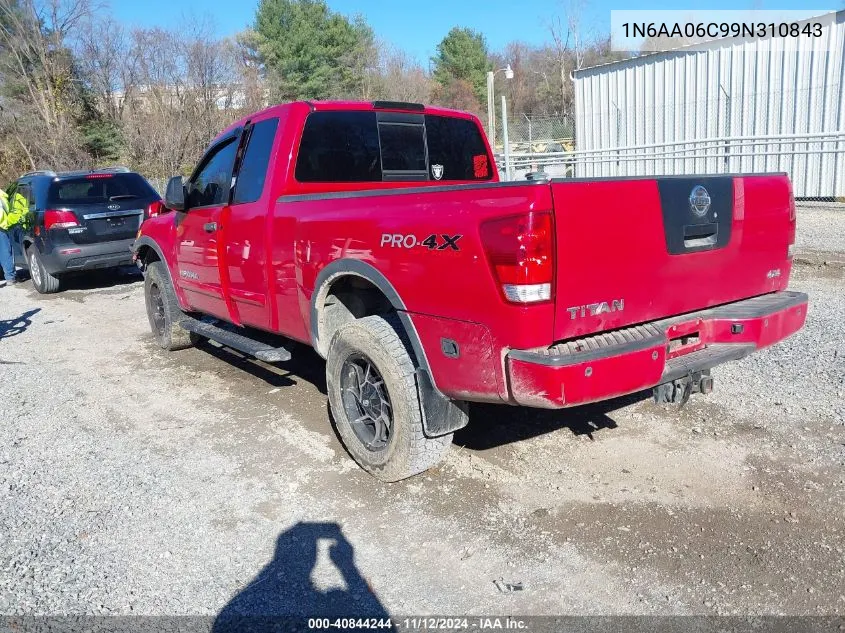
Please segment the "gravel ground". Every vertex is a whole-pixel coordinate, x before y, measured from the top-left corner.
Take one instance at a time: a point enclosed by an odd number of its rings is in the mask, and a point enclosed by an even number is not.
[[[836,260],[845,261],[845,209],[845,204],[837,203],[805,203],[799,202],[797,208],[796,248],[805,254],[816,252],[833,255]]]
[[[589,407],[555,412],[477,405],[442,468],[405,482],[384,486],[359,470],[343,452],[327,420],[322,362],[309,350],[297,348],[292,362],[278,369],[211,347],[167,354],[153,345],[144,313],[142,285],[134,278],[98,277],[51,297],[38,296],[28,285],[0,290],[0,536],[0,614],[140,614],[325,613],[342,608],[366,613],[585,614],[845,614],[845,382],[845,275],[841,267],[798,264],[791,285],[812,295],[807,327],[787,342],[715,371],[716,390],[708,397],[694,397],[681,412],[660,408],[637,396]],[[820,252],[844,251],[845,214],[801,210],[798,248],[818,244]],[[498,585],[522,583],[522,591],[500,592]]]

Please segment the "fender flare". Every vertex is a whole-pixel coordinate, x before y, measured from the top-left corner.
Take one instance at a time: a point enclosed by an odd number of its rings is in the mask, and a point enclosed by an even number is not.
[[[320,344],[319,335],[320,317],[318,307],[324,302],[333,281],[342,276],[352,275],[363,278],[374,285],[383,293],[397,313],[405,329],[419,363],[424,370],[429,371],[429,367],[424,351],[413,323],[407,313],[407,308],[398,293],[393,286],[381,272],[372,265],[357,259],[346,258],[333,261],[322,269],[316,278],[311,299],[310,312],[310,331],[312,347],[320,354]]]
[[[380,271],[370,264],[360,260],[348,258],[333,261],[322,269],[316,278],[311,299],[310,312],[311,342],[314,349],[321,355],[319,337],[320,314],[318,307],[325,299],[331,286],[331,282],[341,276],[355,275],[369,281],[383,293],[395,310],[404,328],[419,366],[416,371],[416,381],[419,398],[424,432],[428,437],[436,437],[450,433],[466,425],[467,418],[461,405],[457,404],[441,392],[435,384],[425,352],[416,329],[404,303],[395,288]]]
[[[145,235],[144,235],[134,241],[131,249],[133,254],[137,256],[141,247],[148,247],[155,251],[161,261],[164,265],[168,279],[168,281],[179,299],[179,291],[173,280],[167,258],[165,256],[160,246],[151,238]]]

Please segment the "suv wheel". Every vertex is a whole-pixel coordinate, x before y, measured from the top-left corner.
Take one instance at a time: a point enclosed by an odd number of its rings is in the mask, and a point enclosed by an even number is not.
[[[382,481],[394,482],[425,471],[441,461],[452,441],[452,434],[430,439],[424,435],[414,365],[399,333],[402,329],[398,321],[380,316],[369,316],[341,326],[332,337],[327,356],[327,387],[329,402],[339,435],[346,449],[359,465]]]
[[[169,351],[173,351],[190,347],[192,343],[189,332],[183,329],[179,324],[184,315],[180,308],[166,270],[160,261],[149,263],[145,272],[145,301],[149,322],[153,333],[159,346]]]
[[[60,279],[56,276],[49,273],[44,266],[39,253],[37,247],[33,245],[28,248],[26,252],[28,266],[30,275],[33,285],[38,292],[42,294],[49,294],[57,292],[60,288]]]

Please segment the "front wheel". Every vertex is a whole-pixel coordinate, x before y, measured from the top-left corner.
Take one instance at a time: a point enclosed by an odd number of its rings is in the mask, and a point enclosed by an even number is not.
[[[179,350],[192,346],[192,341],[189,332],[183,329],[179,324],[184,315],[180,308],[163,262],[157,261],[149,264],[145,272],[145,301],[149,322],[153,333],[159,346],[169,351]]]
[[[431,438],[424,436],[413,362],[400,335],[400,323],[380,316],[369,316],[341,326],[330,341],[326,364],[328,398],[338,433],[348,452],[361,467],[382,481],[395,482],[427,470],[442,461],[452,440],[452,434]]]

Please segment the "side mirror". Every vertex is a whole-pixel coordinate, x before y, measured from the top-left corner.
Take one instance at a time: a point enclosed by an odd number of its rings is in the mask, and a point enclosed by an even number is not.
[[[176,211],[185,211],[185,189],[183,184],[183,180],[181,176],[174,176],[168,180],[165,195],[165,206],[169,209]]]

